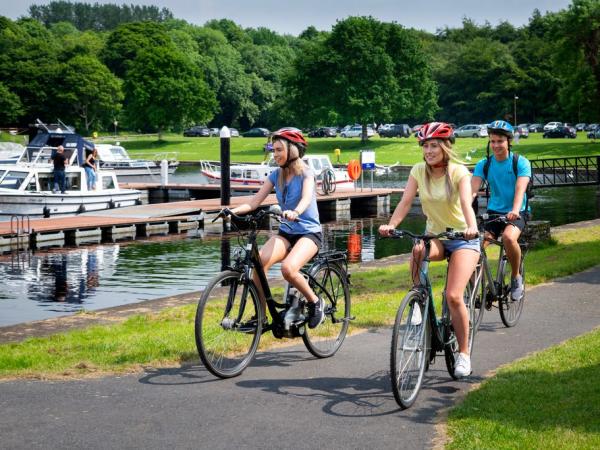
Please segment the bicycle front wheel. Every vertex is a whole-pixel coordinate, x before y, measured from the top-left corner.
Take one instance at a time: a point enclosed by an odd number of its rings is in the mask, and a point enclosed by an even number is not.
[[[309,283],[315,294],[324,300],[325,306],[325,319],[322,324],[313,329],[306,327],[302,337],[305,345],[311,354],[320,358],[332,357],[343,343],[349,324],[351,306],[349,288],[345,271],[337,265],[331,264],[323,264],[317,266],[311,273]]]
[[[408,408],[415,402],[421,386],[426,365],[429,359],[430,347],[430,323],[426,314],[421,294],[415,291],[410,291],[403,300],[397,312],[392,337],[390,360],[390,374],[392,389],[395,399],[402,409]]]
[[[511,295],[511,273],[508,265],[504,265],[504,270],[502,286],[502,294],[499,301],[499,310],[502,321],[506,327],[513,327],[518,323],[524,305],[525,291],[522,297],[518,300],[512,300]],[[525,273],[524,269],[523,258],[521,258],[520,269],[524,285],[525,283]]]
[[[202,294],[198,304],[195,321],[195,339],[200,358],[205,366],[211,373],[220,378],[229,378],[239,375],[251,361],[257,349],[261,334],[262,312],[256,288],[252,282],[245,282],[241,280],[241,273],[233,271],[224,271],[214,277]]]

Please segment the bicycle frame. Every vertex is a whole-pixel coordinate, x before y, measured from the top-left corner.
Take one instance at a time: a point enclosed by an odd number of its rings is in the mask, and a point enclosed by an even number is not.
[[[480,286],[483,276],[485,276],[487,284],[489,287],[492,298],[495,299],[501,295],[502,279],[505,269],[506,269],[507,259],[502,241],[488,237],[484,237],[481,241],[481,248],[480,259],[476,271],[475,286]],[[488,259],[484,242],[488,242],[500,246],[497,266],[496,277],[494,278]]]
[[[418,285],[413,286],[412,290],[417,290],[425,300],[424,311],[424,316],[429,317],[432,333],[432,349],[436,352],[443,351],[445,343],[443,336],[444,317],[442,316],[441,320],[437,318],[432,289],[428,273],[430,260],[429,257],[431,242],[428,240],[424,242],[425,250],[425,254],[419,268],[419,281]],[[443,293],[443,305],[445,302],[445,296]],[[422,332],[426,332],[424,326]],[[415,245],[418,242],[414,240]]]
[[[286,304],[277,302],[273,296],[260,257],[256,239],[258,234],[257,229],[251,229],[245,248],[245,254],[243,259],[238,259],[234,267],[230,267],[231,270],[242,272],[242,281],[247,282],[253,281],[252,276],[254,270],[257,275],[265,298],[266,306],[273,322],[266,327],[263,327],[263,331],[273,330],[277,337],[282,337],[288,333],[283,332],[284,322],[280,310],[286,308]],[[347,269],[347,260],[345,252],[334,250],[324,253],[318,253],[308,271],[302,268],[301,273],[306,277],[311,286],[319,288],[321,292],[327,296],[331,295],[326,286],[312,276],[310,269],[324,265],[329,268],[331,264],[336,264],[342,268],[347,282],[349,282],[349,275]],[[244,314],[248,292],[248,284],[245,285],[241,298],[238,322]],[[332,314],[333,323],[353,319],[351,318],[337,318]],[[226,311],[234,305],[228,303]],[[284,297],[287,299],[287,288]]]

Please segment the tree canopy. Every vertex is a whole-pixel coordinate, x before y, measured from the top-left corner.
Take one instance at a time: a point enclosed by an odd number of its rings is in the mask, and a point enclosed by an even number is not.
[[[264,27],[244,28],[230,19],[210,20],[201,27],[173,17],[168,9],[158,7],[57,1],[29,7],[29,17],[13,21],[0,15],[0,119],[4,124],[25,125],[38,118],[51,122],[58,118],[84,129],[107,129],[118,119],[122,127],[148,131],[179,130],[195,122],[218,127],[225,125],[246,129],[255,125],[273,129],[287,124],[304,127],[391,122],[421,123],[435,118],[456,123],[486,122],[500,117],[514,121],[514,99],[518,97],[518,121],[523,122],[565,121],[570,122],[600,122],[600,3],[596,0],[573,0],[567,9],[551,13],[532,12],[528,23],[518,28],[507,22],[478,24],[466,17],[460,27],[438,29],[436,33],[407,29],[396,23],[385,23],[370,17],[351,17],[337,22],[329,31],[309,26],[299,36],[283,35]]]

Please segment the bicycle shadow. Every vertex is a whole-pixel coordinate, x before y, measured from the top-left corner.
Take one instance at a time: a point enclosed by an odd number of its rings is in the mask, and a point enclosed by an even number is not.
[[[479,382],[482,378],[470,377],[466,382],[456,382],[450,379],[446,371],[431,369],[426,375],[417,401],[412,408],[402,411],[396,402],[391,390],[388,370],[380,370],[362,378],[344,377],[331,377],[243,380],[236,383],[240,388],[260,389],[264,392],[287,396],[293,396],[299,399],[319,400],[323,402],[322,411],[327,414],[339,417],[375,417],[399,414],[404,418],[414,422],[427,424],[436,423],[436,414],[440,409],[453,405],[456,400],[456,392],[462,389],[466,389],[467,385]]]
[[[138,381],[143,384],[154,385],[169,385],[173,386],[205,383],[219,381],[224,381],[209,372],[201,362],[191,364],[183,364],[179,367],[160,368],[148,367],[144,369],[145,373]],[[271,352],[261,353],[257,354],[246,370],[253,367],[278,367],[283,368],[292,366],[305,361],[310,361],[316,359],[304,351],[300,351]]]

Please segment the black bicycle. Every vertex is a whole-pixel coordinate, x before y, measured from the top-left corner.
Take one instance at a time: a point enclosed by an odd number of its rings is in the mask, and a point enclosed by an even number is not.
[[[511,300],[511,271],[508,266],[508,261],[501,238],[497,239],[486,237],[483,231],[484,224],[495,222],[510,223],[505,215],[492,215],[484,214],[477,217],[480,230],[481,252],[478,264],[469,284],[470,289],[477,294],[474,305],[475,309],[475,327],[479,328],[485,309],[490,310],[494,307],[498,308],[502,322],[507,327],[513,327],[518,323],[524,304],[524,295],[519,299]],[[485,250],[484,241],[499,246],[499,254],[495,279]],[[525,284],[525,272],[524,259],[528,249],[528,244],[520,239],[519,244],[521,248],[520,273]]]
[[[252,360],[257,350],[262,333],[270,330],[277,339],[302,337],[307,348],[315,357],[324,358],[333,356],[341,346],[351,320],[350,307],[349,278],[346,252],[333,250],[319,253],[308,267],[301,270],[315,293],[325,301],[325,322],[313,329],[306,327],[306,302],[299,292],[287,284],[283,302],[276,301],[272,294],[258,252],[257,238],[259,225],[271,215],[281,221],[281,210],[277,206],[267,210],[262,210],[242,217],[225,210],[217,217],[230,216],[234,225],[244,225],[249,230],[247,236],[240,232],[243,241],[235,253],[235,262],[228,269],[218,274],[211,280],[199,300],[195,321],[195,339],[200,358],[208,370],[217,377],[227,378],[239,375]],[[269,324],[266,314],[262,309],[257,288],[252,278],[253,271],[257,273],[271,319]],[[301,312],[292,322],[285,316],[290,307],[299,307]]]
[[[418,281],[403,299],[397,311],[392,337],[390,360],[390,374],[393,393],[396,400],[402,409],[408,408],[415,402],[422,384],[424,373],[434,361],[437,353],[444,353],[447,370],[455,380],[454,370],[459,351],[458,342],[451,321],[450,311],[446,301],[445,288],[442,294],[441,317],[437,319],[429,273],[429,256],[432,240],[441,238],[454,239],[464,239],[463,234],[449,231],[435,235],[418,235],[406,230],[395,230],[391,236],[395,238],[411,237],[415,245],[423,241],[425,250],[424,256],[419,266]],[[469,332],[468,341],[469,353],[472,350],[475,332],[473,310],[474,296],[468,285],[463,296],[469,315]]]

